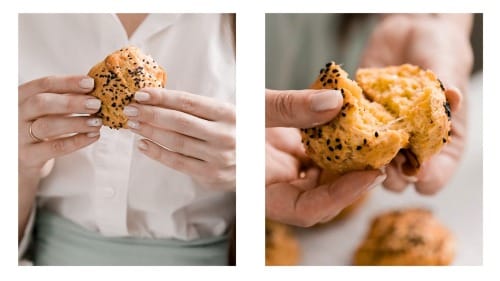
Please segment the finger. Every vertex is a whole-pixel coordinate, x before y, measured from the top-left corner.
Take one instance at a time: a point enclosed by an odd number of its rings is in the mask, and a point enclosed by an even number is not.
[[[304,187],[299,188],[292,184],[288,183],[278,183],[266,187],[266,215],[271,219],[286,223],[305,227],[313,225],[320,221],[324,218],[337,213],[344,208],[352,203],[366,191],[382,182],[386,176],[379,170],[372,171],[352,172],[341,177],[334,183],[327,185],[322,185],[316,188]]]
[[[318,167],[312,167],[305,170],[307,171],[301,172],[302,175],[297,179],[289,183],[304,191],[313,188],[318,185],[318,182],[321,171]]]
[[[401,174],[398,168],[397,168],[392,165],[390,165],[386,167],[386,169],[387,177],[383,183],[383,186],[388,190],[395,192],[401,192],[405,190],[409,183],[407,182]]]
[[[304,147],[301,143],[302,138],[298,129],[294,128],[277,127],[275,128],[270,128],[266,129],[266,138],[267,142],[271,144],[275,147],[282,151],[288,152],[304,162],[311,159],[307,155]]]
[[[451,110],[454,113],[460,110],[462,102],[463,97],[459,89],[454,87],[448,89],[446,89],[445,94],[448,102],[449,102]]]
[[[49,117],[44,117],[33,121],[32,125],[32,134],[36,136],[41,139],[50,139],[60,137],[63,135],[74,133],[81,133],[98,132],[102,125],[102,121],[100,118],[86,117],[70,117],[53,116]]]
[[[94,81],[92,78],[85,75],[77,75],[73,76],[50,76],[37,79],[23,84],[19,86],[19,104],[23,103],[28,98],[39,93],[47,93],[47,92],[60,94],[67,93],[76,93],[81,94],[90,92],[94,87]]]
[[[235,122],[235,110],[233,105],[210,98],[181,91],[169,90],[158,88],[145,88],[135,94],[134,99],[142,104],[154,105],[166,108],[181,111],[205,119],[215,121],[226,121]]]
[[[311,90],[289,91],[266,90],[266,127],[287,127],[306,128],[311,127],[325,123],[333,119],[339,112],[343,103],[343,99],[339,90]]]
[[[70,153],[80,149],[87,146],[91,144],[99,139],[99,132],[91,132],[87,133],[77,134],[69,137],[61,138],[49,141],[32,144],[25,147],[26,151],[23,155],[27,155],[32,158],[29,162],[35,167],[41,167],[44,163],[50,159],[59,157]]]
[[[180,111],[163,108],[155,106],[135,104],[134,105],[125,107],[124,111],[131,121],[139,121],[143,123],[148,123],[156,127],[171,131],[174,131],[181,134],[203,140],[223,146],[233,146],[235,143],[234,128],[228,124],[218,122],[208,121]],[[133,107],[136,111],[130,114]]]
[[[206,162],[183,155],[182,154],[170,151],[148,140],[142,139],[144,140],[139,141],[138,148],[147,156],[173,169],[193,177],[200,179],[199,181],[209,187],[221,185],[224,187],[233,187],[235,174],[234,166],[227,169],[219,169],[211,165],[207,165]],[[224,185],[226,183],[230,183],[228,186]]]
[[[406,176],[403,171],[404,169],[403,167],[406,161],[406,157],[401,153],[398,153],[394,159],[390,163],[386,168],[387,177],[383,184],[386,189],[396,192],[401,192],[408,186],[409,182],[410,176]],[[412,178],[411,182],[416,182]]]
[[[442,189],[449,180],[453,174],[456,168],[458,160],[454,157],[450,155],[445,153],[440,154],[436,155],[422,166],[420,171],[417,177],[419,180],[415,185],[417,192],[424,195],[432,195],[436,193]]]
[[[20,115],[23,120],[32,120],[46,115],[63,114],[73,114],[77,113],[84,114],[91,114],[97,112],[102,104],[100,100],[89,96],[66,94],[62,95],[50,93],[42,93],[33,96],[20,106]]]
[[[226,167],[235,165],[235,156],[234,149],[227,150],[215,148],[204,141],[187,136],[171,131],[163,130],[145,123],[138,124],[132,121],[129,121],[128,126],[133,131],[144,137],[149,139],[158,144],[165,147],[174,152],[180,153],[187,156],[208,162],[219,167]],[[129,123],[134,123],[133,125]]]

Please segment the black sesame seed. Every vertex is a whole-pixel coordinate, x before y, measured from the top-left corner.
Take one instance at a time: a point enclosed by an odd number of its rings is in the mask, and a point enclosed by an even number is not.
[[[379,135],[380,134],[376,131],[374,135],[376,136],[374,137],[378,137]]]
[[[343,149],[342,148],[342,144],[339,144],[335,147],[339,150]]]
[[[338,71],[338,69],[333,69],[332,71],[333,73],[337,73]]]
[[[336,80],[335,78],[334,83],[337,84],[338,82],[337,78]]]
[[[442,90],[444,93],[445,89],[441,80],[439,79],[437,79],[440,85],[441,90]]]
[[[325,76],[322,76],[320,79],[321,83],[322,82],[325,80]]]
[[[326,70],[322,68],[320,71],[320,75],[321,74]]]
[[[356,150],[361,150],[362,148],[363,147],[358,145],[356,148]]]
[[[334,148],[330,146],[328,147],[330,151],[334,151]]]
[[[329,161],[331,161],[331,158],[328,156],[325,158]]]
[[[315,138],[315,136],[316,135],[312,134],[308,137],[313,138]]]
[[[310,143],[309,139],[306,143],[306,145],[309,145]]]
[[[448,136],[451,136],[451,131],[452,130],[448,131]]]
[[[448,117],[448,120],[452,119],[451,118],[451,110],[450,105],[447,100],[444,104],[443,102],[443,105],[445,109],[445,111]]]
[[[338,138],[335,139],[336,142],[340,142],[340,139]]]
[[[339,156],[335,155],[335,159],[339,160],[341,158]]]
[[[327,82],[328,83],[332,83],[332,79],[328,79]]]
[[[327,139],[326,144],[329,145],[330,145],[330,139]]]
[[[325,65],[328,69],[332,64],[331,62],[330,62]]]
[[[368,144],[367,143],[367,139],[364,139],[363,142],[364,145]]]
[[[345,117],[347,115],[345,114],[347,113],[343,112],[341,113],[342,117]]]
[[[446,143],[448,141],[444,138],[442,139],[443,143]]]
[[[114,107],[116,107],[116,103],[113,102],[111,106]]]

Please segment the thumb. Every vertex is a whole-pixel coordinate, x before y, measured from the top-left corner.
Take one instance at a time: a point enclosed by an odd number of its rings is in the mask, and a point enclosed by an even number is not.
[[[327,122],[334,118],[339,112],[343,103],[343,99],[339,90],[300,90],[294,91],[290,90],[284,91],[266,90],[266,127],[287,127],[306,128],[316,126]]]

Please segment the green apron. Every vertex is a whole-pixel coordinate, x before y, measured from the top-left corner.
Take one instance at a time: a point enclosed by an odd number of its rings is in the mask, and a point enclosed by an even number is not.
[[[39,210],[35,222],[35,227],[33,251],[33,259],[34,265],[145,265],[149,266],[156,265],[227,265],[228,259],[228,240],[227,236],[207,238],[190,241],[185,241],[170,239],[155,239],[124,237],[106,237],[86,229],[64,218],[44,210]]]

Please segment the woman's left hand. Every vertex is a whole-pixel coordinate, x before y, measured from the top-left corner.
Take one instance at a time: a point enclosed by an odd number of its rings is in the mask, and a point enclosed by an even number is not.
[[[149,157],[158,161],[171,168],[191,176],[199,183],[209,188],[216,190],[235,191],[235,169],[236,165],[235,156],[235,110],[233,105],[215,100],[210,98],[185,92],[155,88],[146,88],[136,93],[134,99],[138,102],[125,107],[124,112],[129,118],[127,125],[134,132],[144,137],[139,143],[139,149]]]

